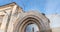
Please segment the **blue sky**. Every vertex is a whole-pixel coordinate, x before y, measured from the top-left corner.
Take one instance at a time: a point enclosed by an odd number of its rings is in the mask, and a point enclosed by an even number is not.
[[[18,3],[16,4],[22,7],[24,11],[35,10],[37,10],[42,13],[49,14],[56,14],[54,13],[60,14],[60,0],[0,0],[0,6],[8,4],[14,2]]]

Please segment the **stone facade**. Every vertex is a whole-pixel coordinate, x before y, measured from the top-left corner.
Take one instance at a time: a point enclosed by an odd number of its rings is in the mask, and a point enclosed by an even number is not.
[[[44,17],[46,16],[36,11],[33,11],[25,12],[21,9],[23,8],[21,8],[15,3],[11,3],[0,7],[0,30],[2,30],[4,32],[25,32],[25,30],[27,26],[27,25],[35,23],[35,25],[36,23],[39,29],[39,31],[37,32],[51,32],[50,25],[49,26],[50,20],[49,22],[48,18]]]

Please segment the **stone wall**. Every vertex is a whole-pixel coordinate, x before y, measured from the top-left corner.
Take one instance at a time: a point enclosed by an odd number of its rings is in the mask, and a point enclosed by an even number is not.
[[[50,22],[48,18],[46,17],[44,17],[46,16],[36,11],[33,11],[25,12],[17,5],[15,4],[17,3],[10,3],[12,4],[5,5],[1,7],[0,8],[1,13],[0,11],[1,16],[0,14],[1,18],[0,16],[0,22],[1,26],[0,24],[0,30],[6,32],[25,32],[25,30],[27,26],[27,25],[32,24],[34,23],[35,25],[36,23],[39,29],[39,32],[51,32],[50,25],[49,24]]]

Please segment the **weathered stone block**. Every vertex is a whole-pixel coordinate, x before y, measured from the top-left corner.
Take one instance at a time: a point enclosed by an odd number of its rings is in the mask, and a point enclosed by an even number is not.
[[[10,4],[0,7],[0,11],[2,11],[4,16],[2,19],[3,19],[3,21],[1,21],[2,24],[1,24],[1,27],[0,28],[1,30],[3,30],[4,32],[26,32],[25,30],[26,30],[26,27],[31,24],[36,24],[39,30],[38,32],[44,31],[43,32],[51,32],[50,25],[49,25],[49,21],[47,17],[45,17],[46,16],[36,11],[29,11],[29,12],[25,12],[20,7],[18,7],[18,5],[16,5],[16,3],[12,3],[12,4]],[[34,29],[33,29],[34,30]],[[34,31],[33,32],[34,32]]]

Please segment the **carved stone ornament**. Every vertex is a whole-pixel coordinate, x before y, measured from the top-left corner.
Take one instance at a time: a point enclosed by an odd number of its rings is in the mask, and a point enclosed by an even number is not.
[[[34,11],[24,12],[21,7],[20,7],[15,3],[11,3],[0,7],[0,30],[1,30],[5,32],[51,32],[50,26],[49,22],[50,23],[49,19],[46,17],[44,17],[46,16],[41,13],[36,11]]]

